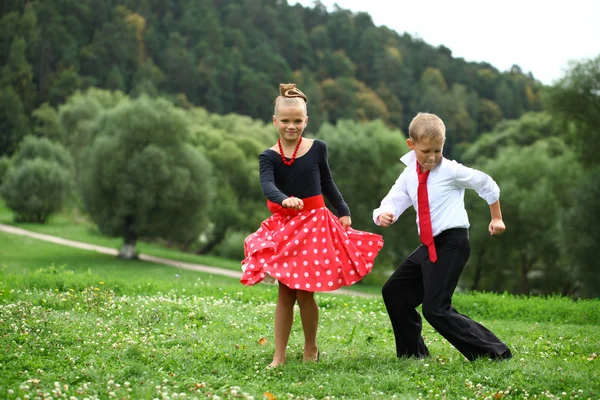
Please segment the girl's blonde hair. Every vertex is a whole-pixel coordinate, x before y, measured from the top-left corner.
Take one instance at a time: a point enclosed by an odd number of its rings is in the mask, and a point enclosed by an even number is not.
[[[276,116],[280,106],[288,106],[299,107],[304,109],[305,115],[307,111],[306,105],[308,101],[306,95],[296,87],[296,84],[290,83],[285,84],[280,84],[279,88],[280,90],[280,95],[275,98],[274,103],[274,113]]]
[[[434,114],[419,112],[412,120],[409,126],[409,137],[414,142],[418,142],[424,139],[428,139],[436,141],[445,141],[446,131],[445,125],[441,118]]]

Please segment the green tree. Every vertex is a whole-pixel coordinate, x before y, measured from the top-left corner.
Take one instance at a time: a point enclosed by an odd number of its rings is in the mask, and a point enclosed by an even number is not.
[[[208,158],[213,166],[216,179],[219,183],[215,189],[217,201],[212,203],[210,210],[210,229],[205,233],[206,238],[196,253],[203,254],[216,251],[224,241],[231,241],[230,236],[242,239],[238,244],[243,253],[243,237],[235,233],[248,234],[257,229],[261,222],[268,217],[265,199],[259,184],[258,169],[258,156],[266,147],[270,147],[276,140],[276,133],[273,127],[258,120],[253,120],[248,117],[230,114],[226,116],[209,114],[204,110],[196,108],[189,112],[190,124],[195,143]],[[238,253],[226,255],[235,257]],[[238,135],[242,130],[245,135]]]
[[[19,31],[20,17],[19,12],[12,11],[14,12],[2,13],[2,17],[0,19],[0,64],[5,65],[8,59],[8,57],[15,35]]]
[[[163,100],[151,100],[145,96],[136,100],[119,104],[115,108],[104,113],[96,120],[94,128],[99,132],[88,152],[79,184],[86,209],[101,231],[107,235],[123,237],[124,241],[120,256],[124,258],[135,258],[135,248],[138,237],[161,238],[179,243],[186,243],[199,235],[205,226],[208,207],[213,198],[214,185],[211,165],[204,156],[190,145],[187,121],[182,112]]]
[[[29,120],[23,106],[21,99],[12,87],[9,86],[4,88],[0,88],[0,156],[5,155],[12,155],[20,142],[29,132]]]
[[[1,187],[5,177],[10,167],[11,163],[11,161],[9,157],[3,156],[1,157],[0,158],[0,187]]]
[[[462,154],[462,158],[465,162],[474,163],[485,162],[486,159],[495,158],[498,152],[506,147],[515,146],[529,146],[541,139],[552,137],[559,137],[562,133],[561,127],[557,124],[550,114],[537,112],[530,112],[522,115],[518,120],[504,120],[497,124],[492,131],[481,135],[476,142],[466,148],[468,149]]]
[[[82,81],[77,71],[72,67],[60,71],[52,82],[48,95],[49,103],[55,106],[64,103],[70,95],[82,87]]]
[[[47,103],[44,103],[32,113],[32,118],[33,132],[35,136],[48,138],[48,139],[56,141],[60,143],[65,143],[65,133],[57,111]]]
[[[564,215],[574,207],[573,196],[574,183],[580,179],[581,171],[573,152],[558,138],[540,140],[529,146],[514,146],[502,148],[496,157],[482,162],[478,167],[492,176],[500,187],[503,218],[508,230],[501,237],[490,237],[487,231],[490,216],[487,204],[471,194],[467,202],[472,222],[471,235],[474,258],[468,263],[479,281],[473,288],[496,291],[507,290],[514,293],[553,293],[572,294],[576,286],[575,272],[569,262],[563,258],[563,252],[570,247],[564,233]]]
[[[29,113],[32,109],[35,103],[36,97],[36,92],[35,87],[32,81],[33,77],[32,68],[27,60],[26,55],[27,44],[24,38],[20,37],[15,37],[11,46],[7,62],[0,72],[0,87],[7,87],[11,86],[19,96],[23,105],[25,112]]]
[[[600,203],[598,199],[600,195],[600,166],[596,166],[590,170],[586,172],[584,178],[578,182],[573,201],[576,206],[565,217],[566,236],[564,241],[566,253],[565,258],[567,258],[570,265],[576,268],[575,274],[581,285],[580,294],[584,297],[600,297],[600,278],[597,267],[598,263],[597,251],[600,240],[600,229],[595,222],[600,221]]]
[[[51,214],[61,209],[71,194],[73,177],[73,161],[67,150],[61,144],[52,142],[48,139],[29,136],[24,140],[20,149],[13,160],[0,189],[0,193],[7,205],[15,213],[15,222],[29,222],[44,223]]]
[[[165,75],[154,63],[151,59],[146,59],[136,71],[133,77],[131,96],[136,97],[145,94],[151,97],[157,97],[159,94],[159,88],[165,79]]]
[[[196,76],[197,72],[195,67],[195,63],[193,55],[187,48],[186,41],[178,32],[172,32],[169,37],[163,58],[164,67],[163,70],[169,79],[164,81],[164,85],[167,90],[172,93],[184,93],[188,98],[192,99],[198,96],[194,89],[196,85]]]
[[[82,74],[93,76],[96,82],[102,85],[114,84],[113,80],[107,78],[116,67],[122,77],[124,87],[129,89],[133,75],[142,61],[140,57],[139,28],[130,18],[133,14],[123,6],[118,6],[111,19],[102,24],[95,32],[92,43],[82,48]]]
[[[586,161],[584,167],[596,165],[600,163],[596,156],[600,150],[600,55],[595,58],[577,63],[572,63],[570,68],[556,86],[549,88],[545,100],[545,104],[550,112],[561,118],[565,125],[573,125],[565,130],[568,142],[573,144]]]
[[[32,136],[27,136],[22,143],[18,151],[14,156],[12,162],[15,166],[18,166],[29,160],[40,158],[53,163],[66,170],[70,173],[71,175],[74,169],[74,163],[71,155],[64,147],[64,146],[47,138],[40,138]]]
[[[502,111],[498,105],[491,100],[483,98],[479,100],[477,107],[477,127],[480,132],[488,132],[492,130],[498,122],[499,122],[503,119]]]
[[[77,92],[69,98],[67,102],[58,108],[58,116],[63,133],[62,138],[62,142],[70,151],[75,161],[77,172],[78,173],[86,156],[85,152],[93,142],[99,132],[94,126],[95,119],[105,112],[114,108],[121,103],[131,101],[121,92],[112,92],[104,90],[92,88],[84,92]]]

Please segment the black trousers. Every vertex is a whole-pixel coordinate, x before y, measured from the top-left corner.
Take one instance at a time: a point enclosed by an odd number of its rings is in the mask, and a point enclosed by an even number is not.
[[[444,231],[434,238],[438,260],[434,264],[430,261],[427,249],[423,244],[405,259],[382,288],[382,292],[385,305],[391,321],[395,337],[397,357],[425,357],[430,355],[421,335],[422,321],[416,309],[421,303],[424,318],[470,361],[479,357],[506,358],[511,351],[490,331],[480,324],[457,312],[452,306],[451,299],[461,274],[470,254],[470,243],[467,229],[455,228]]]

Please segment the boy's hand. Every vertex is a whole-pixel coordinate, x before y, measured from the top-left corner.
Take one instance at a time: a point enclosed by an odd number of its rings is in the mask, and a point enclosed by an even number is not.
[[[352,222],[350,216],[343,216],[339,218],[339,221],[345,230],[349,227],[350,227]]]
[[[291,208],[299,211],[303,209],[303,203],[302,199],[294,197],[289,197],[282,201],[282,206],[286,208]]]
[[[387,212],[383,212],[385,213],[380,214],[378,218],[380,225],[381,226],[385,228],[395,222],[395,218],[393,213]]]
[[[499,235],[503,233],[506,229],[505,225],[502,219],[496,218],[494,218],[490,223],[488,229],[490,235]]]

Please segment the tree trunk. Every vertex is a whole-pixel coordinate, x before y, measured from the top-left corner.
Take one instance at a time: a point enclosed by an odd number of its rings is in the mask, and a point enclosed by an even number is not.
[[[195,253],[199,255],[207,254],[211,251],[220,243],[224,240],[225,236],[226,230],[221,231],[223,232],[215,232],[212,239],[210,240],[199,249]]]
[[[579,290],[580,286],[580,285],[576,283],[571,280],[569,280],[563,289],[561,294],[566,297],[568,296],[572,296]]]
[[[528,278],[527,276],[529,268],[526,255],[522,255],[521,258],[520,268],[521,270],[521,294],[527,294],[528,292]]]
[[[132,228],[132,220],[131,216],[126,218],[124,233],[124,241],[121,249],[119,253],[119,258],[126,259],[137,259],[137,255],[135,251],[136,250],[137,234]]]

